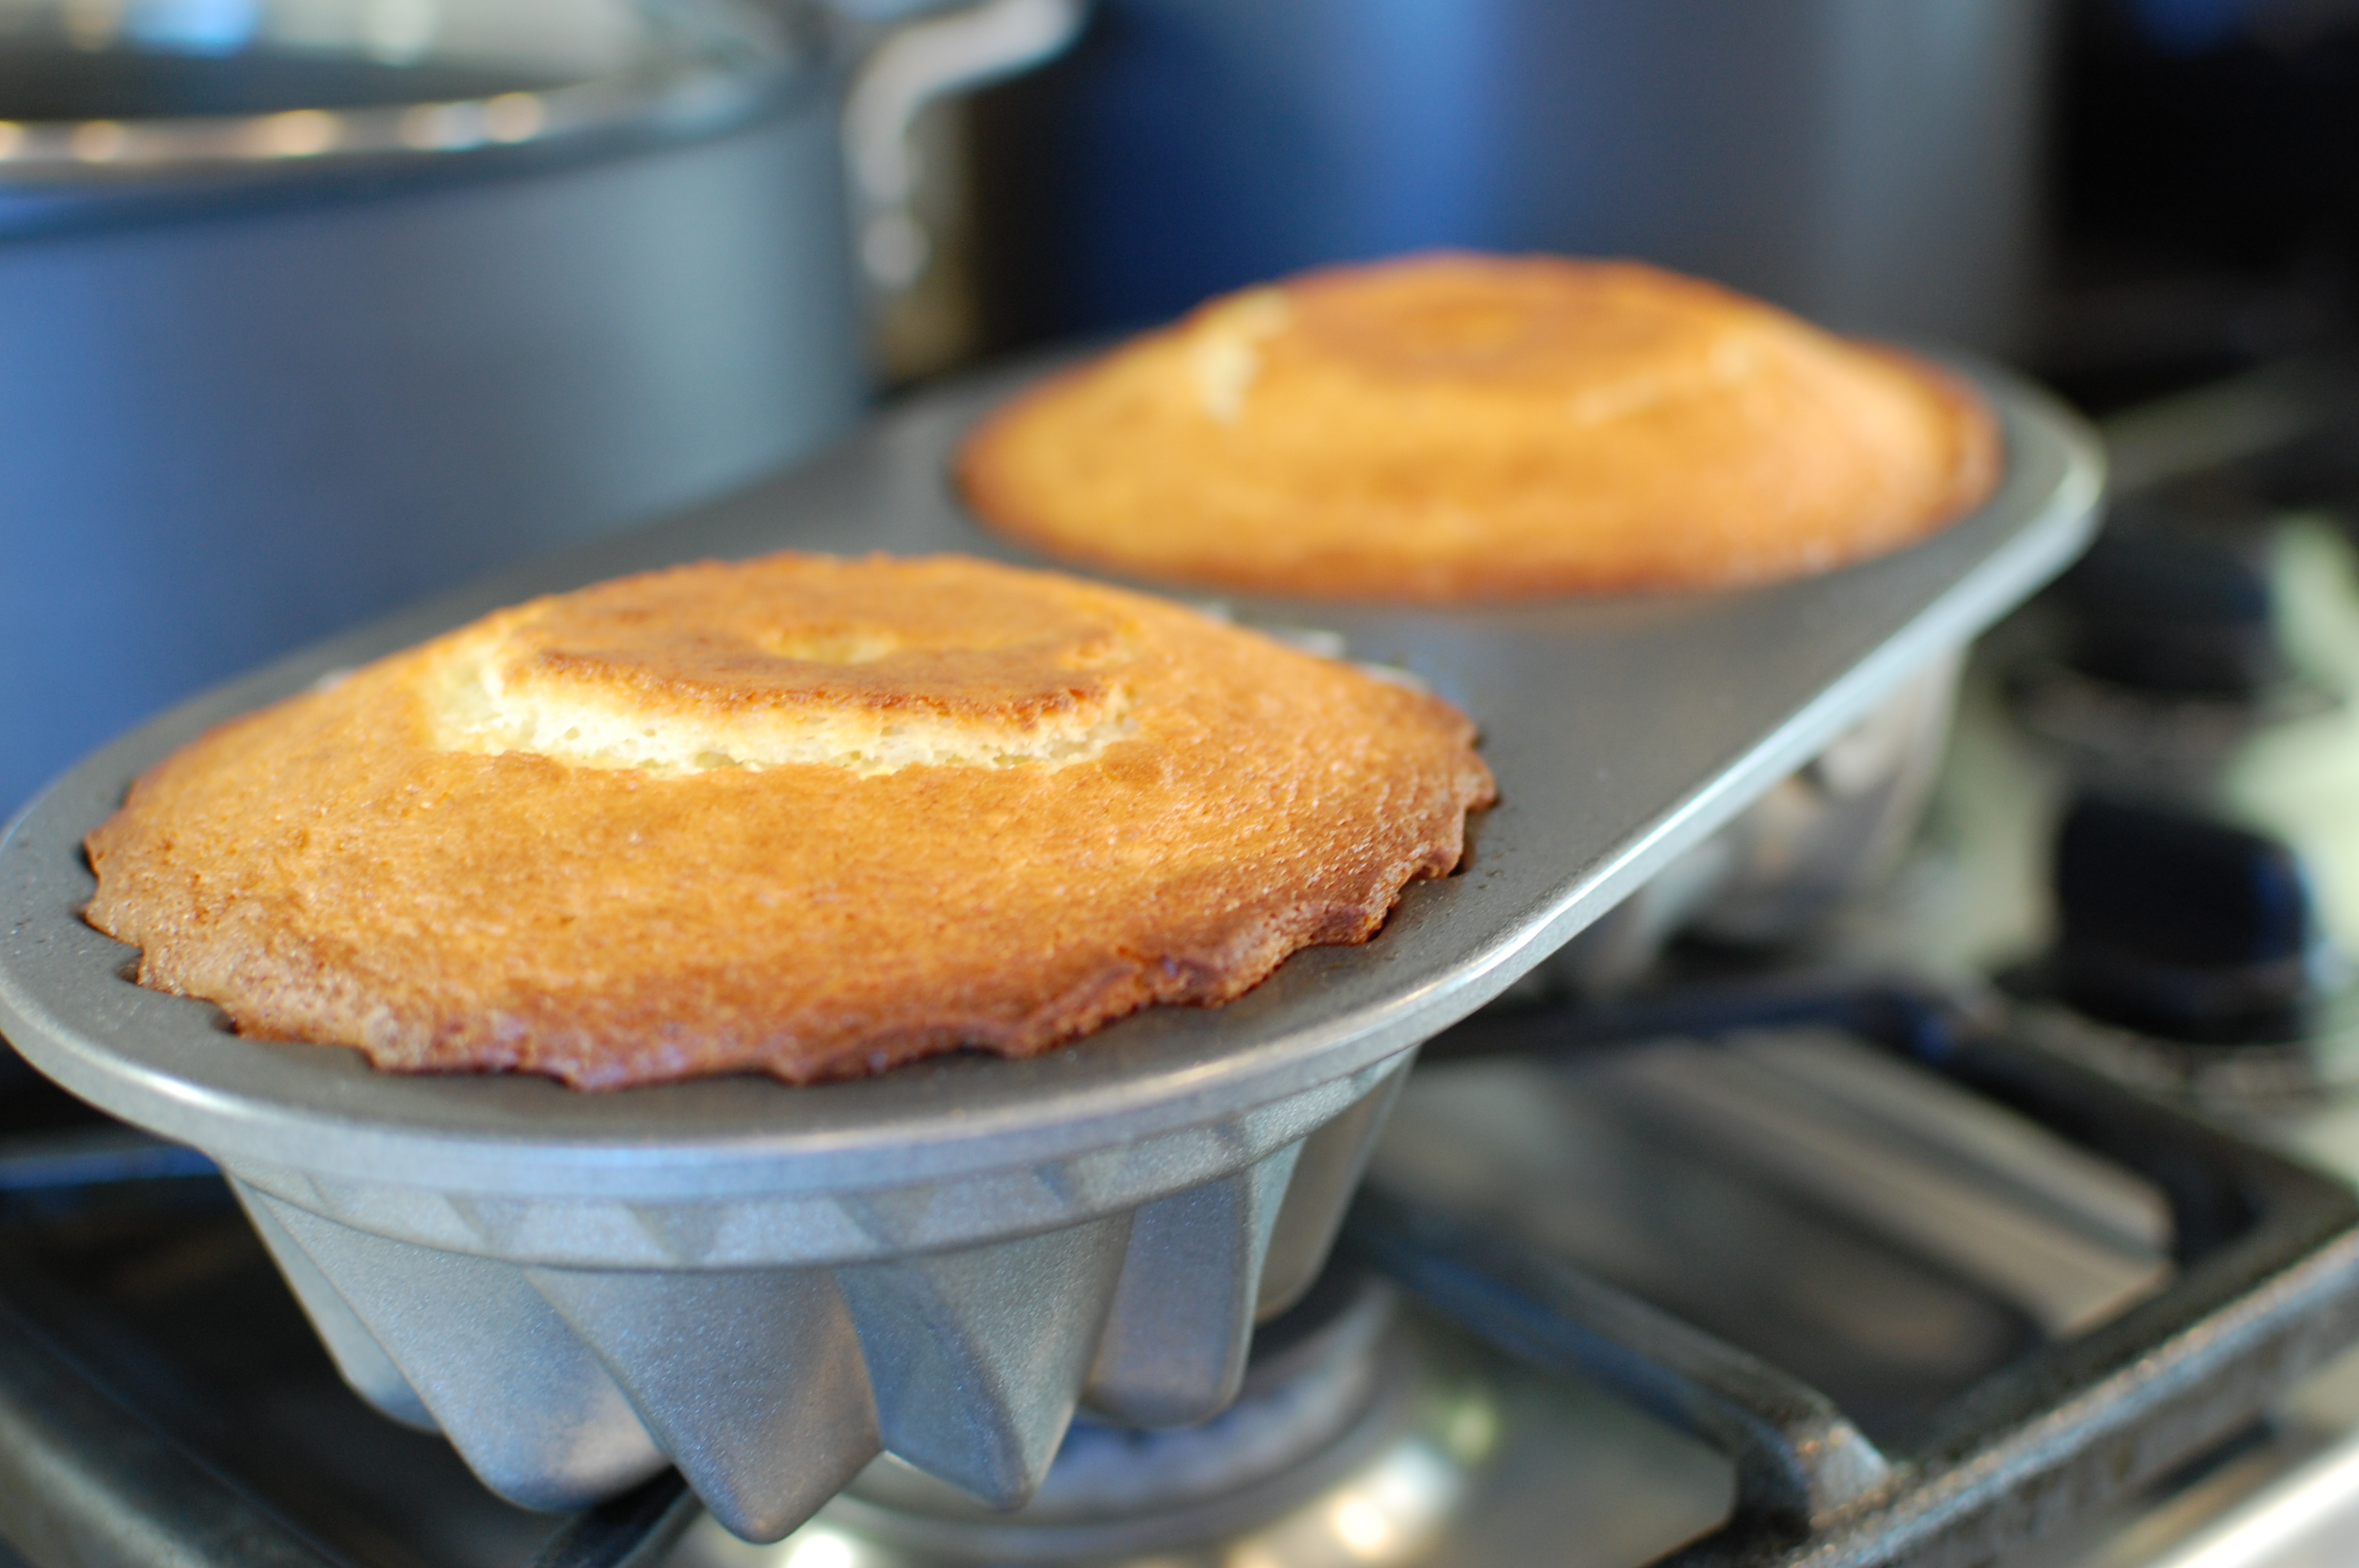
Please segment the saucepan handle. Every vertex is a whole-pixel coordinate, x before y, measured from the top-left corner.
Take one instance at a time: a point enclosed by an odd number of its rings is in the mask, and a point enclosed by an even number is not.
[[[888,296],[908,287],[922,273],[931,252],[930,238],[911,206],[919,170],[909,134],[921,110],[941,97],[988,84],[1025,71],[1059,55],[1079,35],[1087,18],[1089,0],[983,0],[946,10],[928,10],[888,29],[855,68],[843,106],[842,134],[854,209],[855,241],[864,273],[872,289]],[[840,8],[855,15],[876,13],[875,1],[839,0]]]

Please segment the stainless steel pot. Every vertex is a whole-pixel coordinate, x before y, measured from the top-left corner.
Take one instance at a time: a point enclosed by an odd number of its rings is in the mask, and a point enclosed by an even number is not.
[[[867,395],[840,128],[847,97],[859,106],[862,167],[889,164],[909,117],[930,95],[1053,53],[1078,23],[1077,0],[1000,0],[909,26],[795,5],[767,9],[721,0],[0,0],[0,813],[60,764],[145,712],[285,647],[508,560],[694,502],[786,462],[848,427]],[[893,230],[893,191],[863,178],[863,224]]]

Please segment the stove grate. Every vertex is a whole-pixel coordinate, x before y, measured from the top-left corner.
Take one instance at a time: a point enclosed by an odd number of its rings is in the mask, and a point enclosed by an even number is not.
[[[2150,1180],[2168,1195],[2176,1225],[2177,1275],[2160,1292],[2092,1331],[2034,1349],[1953,1398],[1907,1454],[1884,1454],[1826,1396],[1801,1380],[1569,1264],[1516,1245],[1501,1232],[1373,1183],[1353,1205],[1344,1246],[1449,1317],[1514,1356],[1594,1379],[1734,1457],[1737,1503],[1726,1526],[1669,1559],[1663,1568],[1868,1568],[1982,1563],[2072,1516],[2151,1483],[2251,1424],[2275,1393],[2359,1337],[2359,1199],[2349,1187],[2044,1052],[2013,1033],[2003,1012],[1979,1012],[1906,986],[1853,988],[1783,982],[1689,989],[1664,998],[1476,1017],[1428,1045],[1428,1062],[1506,1054],[1575,1058],[1674,1037],[1709,1039],[1768,1027],[1829,1025],[1930,1067]]]
[[[1506,1054],[1573,1063],[1670,1036],[1706,1041],[1775,1026],[1830,1026],[1930,1068],[2148,1179],[2169,1198],[2177,1268],[2169,1284],[2095,1329],[2034,1348],[1950,1400],[1904,1452],[1880,1449],[1834,1400],[1798,1377],[1492,1227],[1374,1182],[1353,1206],[1345,1246],[1442,1314],[1511,1355],[1593,1379],[1734,1457],[1737,1504],[1725,1526],[1672,1557],[1666,1568],[1871,1568],[1980,1563],[2072,1516],[2161,1476],[2251,1423],[2272,1394],[2359,1336],[2359,1200],[2347,1187],[2053,1056],[2012,1030],[2006,1017],[1903,986],[1835,987],[1796,982],[1689,989],[1661,999],[1479,1016],[1430,1043],[1430,1062]],[[169,1417],[168,1377],[103,1356],[60,1327],[84,1308],[43,1255],[0,1238],[0,1536],[30,1565],[177,1563],[194,1568],[376,1568],[390,1558],[284,1515],[228,1454],[208,1452]],[[104,1190],[210,1189],[211,1180],[114,1131],[41,1119],[12,1138],[0,1123],[0,1196],[17,1217]],[[677,1475],[667,1474],[623,1498],[565,1520],[523,1557],[536,1568],[657,1568],[697,1510]]]

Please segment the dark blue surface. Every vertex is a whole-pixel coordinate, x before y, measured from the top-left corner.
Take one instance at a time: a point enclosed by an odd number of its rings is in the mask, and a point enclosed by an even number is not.
[[[2024,224],[2040,25],[2023,0],[1788,0],[1768,6],[1714,0],[1102,0],[1091,29],[1070,57],[995,94],[984,108],[984,226],[1006,248],[997,280],[1028,296],[1027,330],[1050,334],[1107,330],[1172,316],[1210,294],[1310,265],[1439,245],[1636,254],[1716,277],[1843,326],[1995,347]]]

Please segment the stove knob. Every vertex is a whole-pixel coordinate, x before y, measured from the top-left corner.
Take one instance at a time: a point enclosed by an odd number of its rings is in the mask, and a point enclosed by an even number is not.
[[[2185,524],[2132,520],[2111,524],[2060,586],[2060,598],[2076,620],[2069,656],[2071,665],[2088,676],[2129,687],[2173,696],[2247,698],[2286,676],[2272,625],[2274,594],[2264,559],[2244,542]]]
[[[2049,970],[2062,999],[2093,1017],[2167,1037],[2198,1043],[2232,1044],[2289,1040],[2304,1034],[2316,1002],[2321,936],[2308,879],[2293,849],[2275,839],[2174,808],[2084,795],[2067,812],[2058,841],[2053,880],[2061,932]]]

